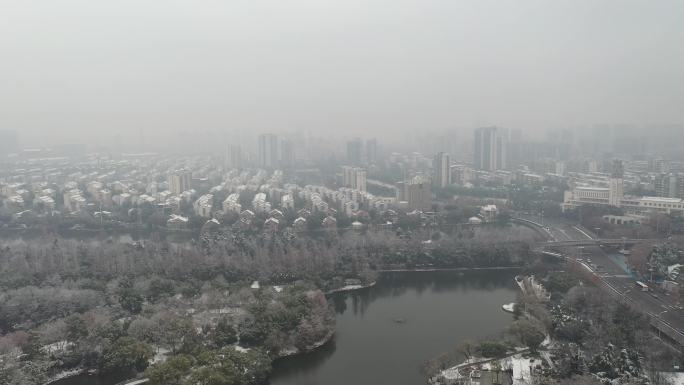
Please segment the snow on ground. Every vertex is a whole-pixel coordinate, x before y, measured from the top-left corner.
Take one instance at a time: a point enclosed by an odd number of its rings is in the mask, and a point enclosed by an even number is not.
[[[460,373],[459,369],[472,365],[485,360],[484,358],[473,357],[466,360],[462,363],[458,365],[441,371],[439,374],[448,380],[456,380],[465,376]],[[485,366],[490,368],[491,363],[486,363],[482,364],[481,363],[483,370]]]
[[[65,370],[58,373],[50,378],[47,383],[50,383],[55,382],[59,380],[71,377],[76,376],[85,372],[85,370],[80,368],[77,369]]]
[[[349,284],[339,288],[331,290],[327,294],[350,291],[358,290],[367,288],[372,287],[376,285],[376,281],[371,283],[367,285],[357,284]]]
[[[531,368],[537,363],[533,363],[530,358],[525,358],[521,355],[517,355],[504,359],[502,362],[502,368],[505,370],[512,369],[513,373],[513,385],[526,385],[531,383],[532,377]]]
[[[670,384],[675,385],[684,385],[684,373],[678,372],[664,372],[662,373],[669,382]]]
[[[551,353],[550,355],[549,351],[544,351],[540,352],[540,354],[542,357],[547,363],[551,369],[555,369],[555,364],[551,358]]]
[[[151,363],[154,364],[166,361],[166,357],[169,352],[170,354],[170,350],[164,348],[158,347],[157,346],[155,355],[152,359]]]
[[[459,379],[463,377],[462,376],[459,371],[457,367],[453,367],[442,371],[439,373],[448,381],[454,381]]]
[[[45,353],[50,354],[62,351],[69,347],[74,345],[74,343],[72,342],[68,342],[65,340],[61,341],[59,341],[51,344],[42,346],[41,348]]]
[[[142,380],[138,380],[124,384],[125,385],[138,385],[143,384],[149,382],[149,379],[140,379]]]
[[[224,314],[233,315],[240,315],[245,314],[248,312],[246,310],[240,307],[234,307],[226,306],[228,307],[217,308],[213,308],[206,311],[207,313],[211,314],[215,314],[226,315]]]
[[[347,291],[356,290],[364,288],[364,286],[362,285],[347,285],[337,290],[343,291]]]

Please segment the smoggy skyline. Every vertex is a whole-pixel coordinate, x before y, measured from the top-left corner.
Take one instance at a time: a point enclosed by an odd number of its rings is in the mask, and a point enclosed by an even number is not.
[[[0,1],[0,129],[18,130],[23,140],[40,144],[75,142],[103,145],[115,140],[136,141],[142,131],[149,142],[175,144],[178,133],[197,132],[209,138],[216,132],[224,138],[251,135],[257,132],[300,132],[337,137],[360,135],[384,136],[399,132],[497,125],[537,132],[549,128],[589,126],[598,123],[628,123],[638,125],[684,122],[684,92],[683,3],[678,1],[514,1],[362,0],[226,1],[114,1]]]

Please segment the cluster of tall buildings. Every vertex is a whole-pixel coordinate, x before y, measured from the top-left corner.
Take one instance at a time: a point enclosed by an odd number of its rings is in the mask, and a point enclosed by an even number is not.
[[[476,170],[489,171],[494,171],[505,170],[508,165],[508,148],[510,140],[510,134],[508,129],[493,127],[483,127],[475,130],[474,135],[474,166]],[[432,167],[432,186],[436,188],[445,188],[453,183],[452,172],[460,170],[452,170],[451,157],[447,152],[437,152],[433,158]]]
[[[285,168],[292,167],[295,161],[294,150],[292,142],[286,139],[277,137],[277,135],[268,133],[259,135],[258,140],[258,166],[269,169]]]
[[[359,138],[355,138],[347,142],[347,163],[352,166],[363,166],[376,164],[378,160],[378,148],[377,141],[375,138],[364,141]]]

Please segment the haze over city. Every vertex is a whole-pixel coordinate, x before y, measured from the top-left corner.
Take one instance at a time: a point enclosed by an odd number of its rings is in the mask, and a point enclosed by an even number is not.
[[[462,129],[468,131],[480,126],[495,125],[522,129],[537,135],[547,128],[591,127],[596,124],[631,124],[638,127],[683,123],[684,90],[682,37],[684,4],[678,1],[418,1],[404,0],[358,1],[208,1],[201,4],[189,1],[28,1],[3,1],[0,17],[0,128],[18,130],[24,142],[41,146],[75,142],[104,146],[115,140],[131,146],[141,140],[156,148],[181,147],[187,135],[208,145],[218,137],[244,136],[254,132],[292,132],[322,134],[338,137]]]
[[[0,0],[0,385],[684,385],[684,1],[550,0],[147,0]]]

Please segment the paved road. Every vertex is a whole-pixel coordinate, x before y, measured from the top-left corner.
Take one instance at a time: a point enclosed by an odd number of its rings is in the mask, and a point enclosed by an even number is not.
[[[514,217],[529,221],[534,223],[540,225],[553,241],[583,241],[593,239],[594,235],[587,230],[580,227],[577,224],[558,219],[543,219],[538,216],[519,214]]]
[[[550,245],[552,249],[561,253],[567,257],[576,260],[581,260],[582,265],[588,269],[604,283],[604,287],[618,300],[627,303],[661,321],[666,324],[665,328],[678,334],[678,340],[684,341],[684,309],[678,301],[677,296],[670,296],[658,288],[653,288],[653,292],[643,292],[636,287],[636,280],[628,269],[624,256],[620,254],[616,248],[594,246],[576,247],[572,246],[554,247]],[[557,241],[576,241],[590,239],[594,235],[572,223],[559,220],[544,220],[543,226],[553,239]],[[539,224],[539,218],[528,218]]]
[[[677,296],[670,296],[658,288],[654,287],[652,292],[642,292],[635,284],[636,278],[629,273],[625,268],[624,257],[618,253],[616,249],[611,249],[595,246],[585,248],[581,251],[585,261],[591,260],[590,266],[612,289],[620,294],[621,300],[631,302],[637,308],[663,320],[679,331],[684,333],[684,311],[678,302]]]

